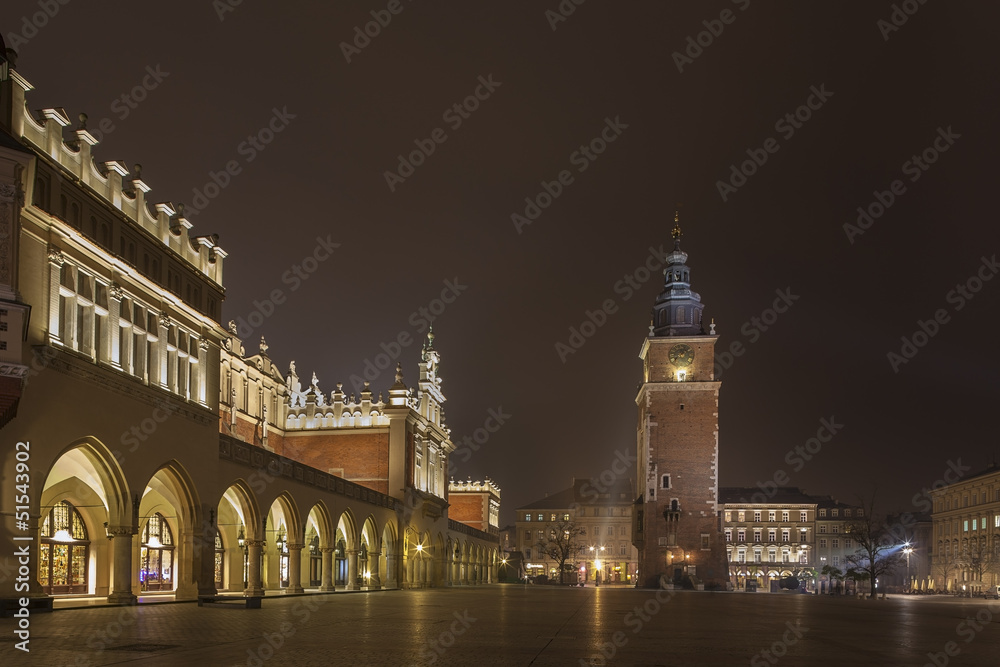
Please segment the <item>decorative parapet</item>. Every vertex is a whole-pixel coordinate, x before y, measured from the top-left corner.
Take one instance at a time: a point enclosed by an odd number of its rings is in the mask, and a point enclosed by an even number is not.
[[[345,497],[355,499],[377,506],[394,510],[402,507],[402,503],[394,498],[363,486],[298,462],[228,436],[221,435],[219,443],[219,457],[224,460],[259,470],[272,477],[289,479]]]
[[[449,483],[449,493],[464,492],[486,492],[494,494],[498,499],[501,494],[501,490],[490,478],[486,477],[484,482],[469,480],[465,482],[451,480]]]
[[[190,236],[191,223],[184,217],[183,205],[167,202],[151,205],[145,198],[151,188],[141,177],[141,166],[136,164],[131,171],[119,160],[96,162],[91,150],[100,142],[87,130],[87,114],[79,114],[79,121],[75,128],[66,129],[72,122],[63,108],[47,108],[32,114],[27,109],[24,96],[34,88],[23,76],[11,71],[10,126],[11,132],[65,172],[112,208],[121,211],[127,218],[175,252],[185,261],[218,285],[222,285],[222,260],[227,254],[218,244],[215,236]]]
[[[477,529],[460,522],[453,519],[448,519],[448,527],[450,531],[458,532],[469,536],[475,538],[499,545],[499,537],[498,533],[491,533]]]
[[[343,383],[337,383],[337,389],[330,394],[329,401],[319,389],[314,374],[314,381],[310,388],[304,392],[296,390],[297,383],[293,382],[287,399],[286,431],[331,428],[388,427],[390,422],[384,411],[387,406],[380,393],[377,401],[372,401],[372,394],[367,383],[359,399],[352,395],[348,396],[342,391]]]

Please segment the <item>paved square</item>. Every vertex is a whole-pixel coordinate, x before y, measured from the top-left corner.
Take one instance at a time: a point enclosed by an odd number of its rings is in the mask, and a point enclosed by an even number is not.
[[[928,653],[938,654],[938,665],[994,665],[1000,648],[1000,631],[992,619],[1000,620],[1000,602],[938,596],[868,600],[787,594],[707,593],[504,585],[500,586],[265,598],[261,610],[248,610],[236,605],[197,606],[191,603],[77,609],[32,616],[30,655],[13,648],[12,619],[1,620],[0,665],[105,665],[135,663],[146,665],[536,665],[670,665],[928,665]]]

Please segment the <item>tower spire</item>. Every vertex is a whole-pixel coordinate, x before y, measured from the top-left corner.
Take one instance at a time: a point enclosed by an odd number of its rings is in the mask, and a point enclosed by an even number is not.
[[[699,294],[691,289],[690,280],[690,269],[686,263],[688,256],[681,248],[680,244],[683,233],[680,225],[678,204],[674,216],[674,225],[671,233],[674,243],[673,251],[666,256],[666,267],[664,271],[664,287],[654,304],[654,319],[652,336],[699,335],[704,333],[702,318],[703,305]]]

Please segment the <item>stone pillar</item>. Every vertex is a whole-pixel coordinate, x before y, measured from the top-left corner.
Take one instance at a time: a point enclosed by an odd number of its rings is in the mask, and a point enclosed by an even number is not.
[[[113,584],[112,593],[107,597],[109,603],[119,603],[134,604],[137,599],[132,590],[132,537],[134,533],[132,527],[109,527],[108,532],[112,538],[113,570]]]
[[[322,555],[321,568],[321,585],[319,590],[325,592],[331,592],[335,590],[333,579],[333,557],[334,547],[322,547],[320,550]]]
[[[353,549],[350,549],[346,551],[348,561],[346,590],[357,590],[358,566],[357,550]]]
[[[288,546],[288,588],[285,589],[285,593],[306,593],[302,586],[302,548],[305,544],[293,544],[289,541]]]
[[[399,564],[397,555],[393,554],[387,554],[387,567],[385,587],[388,588],[399,588],[398,573]]]
[[[263,596],[265,593],[262,586],[261,573],[261,558],[264,541],[260,540],[246,540],[245,544],[248,546],[248,580],[247,587],[244,592],[244,597],[252,597]]]
[[[369,554],[369,564],[370,576],[367,582],[366,582],[369,589],[376,590],[381,588],[381,579],[379,571],[381,566],[380,558],[382,553],[378,551],[371,551]]]

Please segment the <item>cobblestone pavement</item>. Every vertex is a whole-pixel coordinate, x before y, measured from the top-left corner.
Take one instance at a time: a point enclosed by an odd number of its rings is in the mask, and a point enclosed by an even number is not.
[[[0,619],[0,665],[193,665],[269,667],[279,665],[672,665],[909,665],[935,664],[927,654],[936,654],[937,665],[995,665],[1000,646],[1000,602],[923,596],[868,600],[787,594],[707,593],[505,585],[500,586],[287,597],[266,596],[261,610],[248,610],[233,604],[198,607],[193,603],[85,608],[31,616],[30,654],[14,648],[13,619]]]

